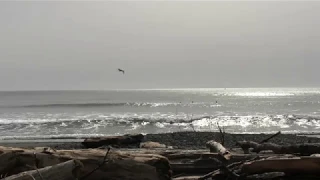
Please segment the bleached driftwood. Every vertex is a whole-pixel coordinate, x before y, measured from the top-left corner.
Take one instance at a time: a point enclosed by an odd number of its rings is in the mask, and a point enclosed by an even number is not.
[[[222,156],[225,160],[229,160],[231,155],[231,153],[223,146],[219,143],[215,141],[211,140],[212,141],[208,141],[206,144],[206,145],[210,150],[210,152],[216,152]]]
[[[11,168],[3,168],[1,173],[11,175],[20,173],[26,171],[34,170],[34,167],[41,168],[58,164],[66,161],[75,159],[80,161],[85,165],[80,171],[80,177],[84,176],[99,166],[105,157],[106,151],[101,149],[70,150],[59,150],[48,153],[38,148],[34,149],[9,148],[0,146],[0,157],[10,160]],[[172,173],[168,159],[160,155],[152,154],[125,153],[121,152],[111,151],[107,157],[108,161],[91,175],[87,179],[98,180],[102,177],[107,177],[110,179],[124,179],[163,180],[170,179]],[[0,161],[0,167],[5,167],[6,162]]]
[[[146,142],[140,143],[140,148],[145,148],[149,149],[156,148],[166,148],[166,145],[165,144],[161,144],[157,142],[148,141]]]

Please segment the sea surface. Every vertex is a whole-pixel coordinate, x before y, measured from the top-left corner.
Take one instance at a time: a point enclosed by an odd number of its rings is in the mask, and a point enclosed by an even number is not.
[[[226,132],[235,133],[272,133],[280,130],[284,133],[320,133],[320,88],[274,88],[252,89],[222,89],[164,89],[142,90],[118,90],[96,91],[22,91],[0,92],[0,139],[28,139],[79,138],[106,135],[119,135],[129,133],[156,133],[186,131],[218,131],[218,125],[224,128]]]

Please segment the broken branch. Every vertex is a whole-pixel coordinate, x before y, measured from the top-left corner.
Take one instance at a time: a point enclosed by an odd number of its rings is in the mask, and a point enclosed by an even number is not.
[[[281,131],[278,131],[278,132],[267,138],[261,141],[259,144],[265,143],[269,141],[271,139],[281,134]]]

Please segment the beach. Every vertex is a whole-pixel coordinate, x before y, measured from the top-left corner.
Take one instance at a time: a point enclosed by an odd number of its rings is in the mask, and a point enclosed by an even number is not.
[[[206,149],[206,142],[211,140],[220,141],[220,133],[216,132],[189,132],[177,132],[173,133],[151,134],[146,134],[143,141],[149,141],[158,142],[167,146],[170,146],[174,149],[184,149],[197,150]],[[35,140],[37,139],[32,140],[5,140],[0,141],[0,146],[17,147],[31,148],[36,147],[50,147],[56,149],[81,149],[85,148],[81,143],[85,139],[67,139]],[[320,138],[314,137],[311,135],[280,134],[269,141],[280,145],[299,144],[304,143],[320,143]],[[244,141],[242,140],[250,141],[259,142],[266,138],[270,136],[270,134],[231,134],[225,133],[225,146],[229,148],[237,148],[236,141]],[[128,146],[130,149],[139,148],[139,146]]]
[[[155,134],[128,134],[121,136],[105,136],[82,139],[81,138],[67,139],[54,138],[50,140],[44,139],[4,140],[0,141],[0,161],[1,167],[0,172],[8,174],[10,179],[23,177],[27,174],[31,175],[33,179],[40,180],[44,177],[51,178],[50,174],[59,172],[60,177],[67,180],[76,178],[93,180],[107,177],[111,179],[160,180],[191,180],[214,179],[221,180],[228,179],[230,172],[237,176],[241,176],[245,179],[257,180],[262,178],[267,180],[276,178],[294,179],[298,177],[305,179],[310,178],[310,173],[315,175],[319,172],[317,162],[320,161],[318,154],[320,150],[320,139],[317,134],[283,134],[279,132],[275,134],[234,134],[215,132],[202,132],[186,131],[182,132]],[[34,162],[38,168],[36,172],[33,166]],[[233,168],[227,171],[220,167]],[[246,152],[246,146],[252,149]],[[263,163],[257,167],[255,163]],[[250,142],[246,145],[242,144]]]

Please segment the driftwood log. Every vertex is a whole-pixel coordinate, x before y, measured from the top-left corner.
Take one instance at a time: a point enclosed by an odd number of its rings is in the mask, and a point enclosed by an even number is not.
[[[125,147],[135,145],[133,146],[139,147],[140,144],[144,138],[145,137],[141,134],[136,134],[134,135],[113,136],[110,136],[94,138],[88,138],[84,140],[85,141],[81,144],[87,148],[97,148],[103,146],[109,146]]]
[[[0,156],[0,174],[5,174],[16,166],[17,160],[15,157],[15,153],[13,152],[2,152],[2,154]]]
[[[250,152],[250,148],[253,148],[253,152],[257,152],[258,153],[263,150],[269,150],[270,146],[275,146],[275,144],[271,143],[267,143],[269,140],[281,134],[281,131],[278,131],[278,132],[263,140],[258,143],[251,141],[237,141],[236,144],[237,145],[241,147],[245,154],[248,154]],[[265,146],[267,147],[264,147]]]
[[[229,167],[227,167],[228,163],[228,162],[231,158],[231,154],[224,146],[219,143],[212,140],[210,142],[209,140],[206,144],[207,147],[210,148],[210,152],[217,152],[220,157],[221,158],[214,158],[213,160],[217,161],[218,167],[211,170],[213,170],[212,172],[198,178],[199,179],[205,179],[210,178],[214,176],[215,176],[216,179],[218,178],[216,176],[220,176],[218,175],[222,174],[226,175],[221,178],[226,179],[238,179],[239,177],[239,175],[232,171],[231,171]],[[223,134],[223,133],[220,129],[220,133]],[[222,159],[222,161],[221,161],[218,159]]]
[[[265,180],[263,179],[267,180],[281,178],[285,176],[285,173],[281,172],[272,172],[268,173],[257,174],[246,176],[246,178],[244,179],[251,180]]]
[[[33,178],[33,179],[38,180],[66,180],[79,178],[80,169],[84,166],[83,165],[80,161],[75,160],[71,160],[55,165],[46,167],[39,169],[23,172],[16,175],[13,175],[3,179],[4,180],[29,180]]]
[[[140,148],[145,148],[149,149],[156,148],[166,148],[166,145],[165,144],[161,144],[157,142],[148,141],[146,142],[140,143]]]
[[[282,172],[288,174],[320,174],[320,158],[318,157],[299,157],[295,158],[273,159],[268,159],[260,160],[249,162],[244,163],[241,168],[241,173],[248,174],[259,174],[273,172]]]
[[[258,153],[262,151],[271,151],[276,154],[294,154],[307,155],[316,154],[320,153],[320,143],[308,143],[304,144],[288,145],[279,145],[272,143],[264,143],[260,144],[255,142],[249,141],[238,141],[237,144],[238,145],[242,148],[245,153],[249,152],[249,149],[252,148],[252,152],[254,152]]]
[[[181,176],[183,177],[178,177],[172,179],[174,180],[199,180],[199,176]]]
[[[9,176],[23,172],[33,170],[35,166],[39,169],[49,166],[51,166],[75,159],[83,162],[84,168],[80,169],[80,177],[83,177],[98,167],[104,159],[106,152],[105,150],[97,149],[75,150],[59,150],[51,152],[40,148],[34,149],[9,148],[0,146],[0,174],[6,174]],[[151,154],[126,153],[111,151],[107,156],[108,162],[98,169],[87,178],[86,179],[98,180],[106,179],[106,177],[111,180],[125,179],[150,180],[168,180],[171,178],[172,174],[168,159],[160,155]]]

